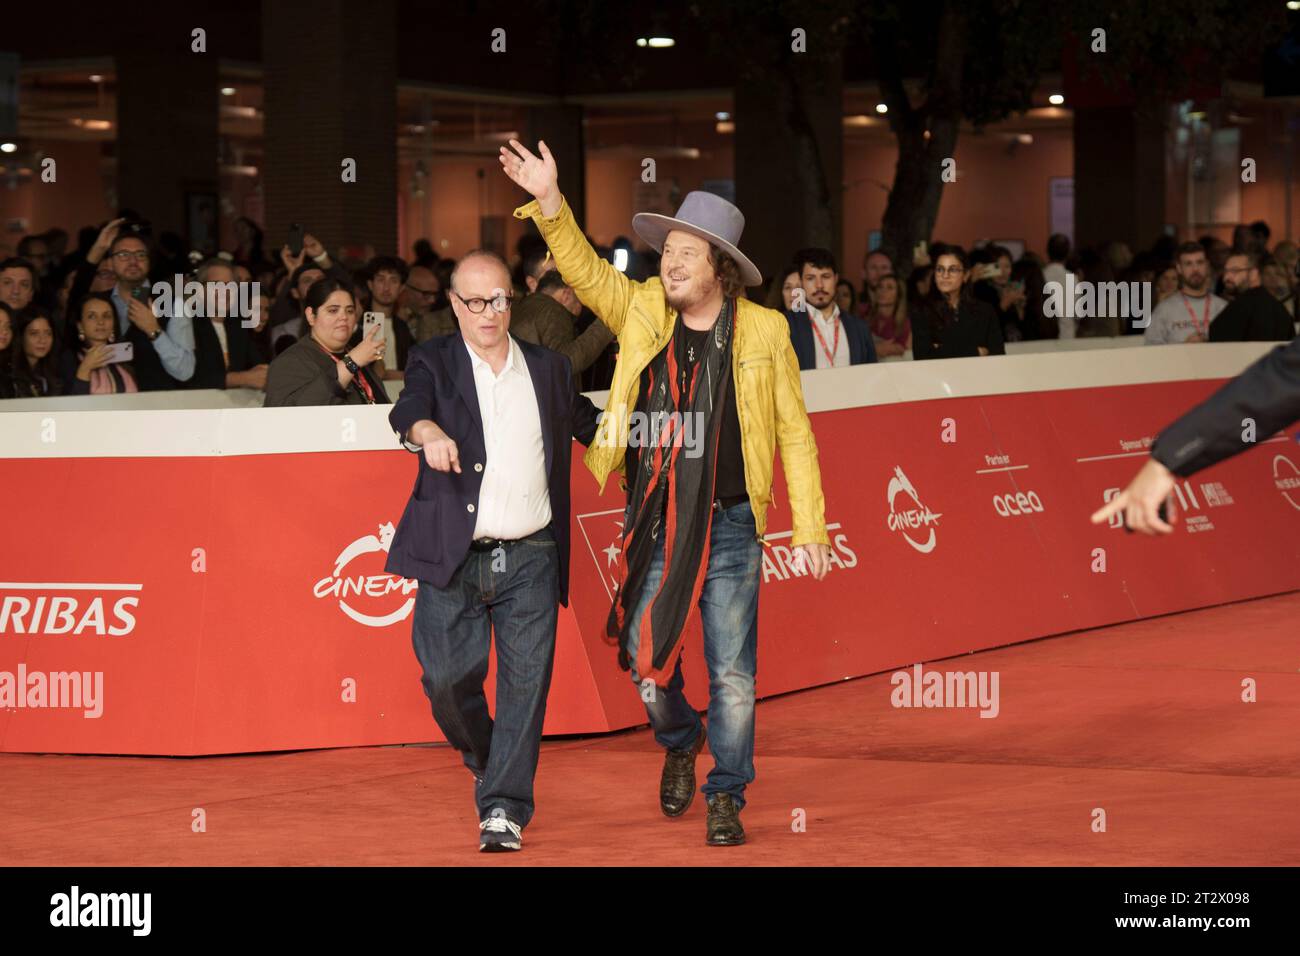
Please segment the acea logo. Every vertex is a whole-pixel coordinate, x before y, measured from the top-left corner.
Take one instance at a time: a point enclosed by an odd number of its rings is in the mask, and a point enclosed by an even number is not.
[[[1285,455],[1279,454],[1274,457],[1272,465],[1272,471],[1276,486],[1282,495],[1293,508],[1300,511],[1300,503],[1292,496],[1292,492],[1300,493],[1300,469]]]
[[[888,487],[888,496],[890,511],[887,521],[890,530],[899,532],[914,549],[921,553],[928,553],[934,550],[937,542],[935,526],[942,515],[931,512],[920,500],[916,490],[900,467],[896,466]]]
[[[345,546],[335,560],[332,573],[318,581],[312,591],[316,598],[335,597],[341,611],[355,622],[370,627],[381,628],[404,620],[412,611],[415,599],[411,594],[418,586],[418,582],[383,572],[384,557],[389,552],[395,529],[390,522],[378,526],[378,534],[363,535]]]

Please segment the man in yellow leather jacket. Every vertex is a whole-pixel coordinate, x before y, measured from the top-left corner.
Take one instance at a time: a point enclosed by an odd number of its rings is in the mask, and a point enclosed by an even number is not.
[[[690,192],[675,217],[641,213],[632,220],[637,234],[662,254],[659,277],[634,283],[598,256],[586,240],[559,190],[555,161],[543,142],[538,157],[515,140],[499,156],[507,176],[535,197],[514,215],[535,221],[563,278],[618,339],[619,352],[605,413],[584,460],[603,488],[611,472],[621,470],[628,495],[619,558],[618,589],[607,632],[642,695],[657,742],[667,750],[660,788],[661,810],[670,818],[684,813],[694,797],[696,756],[706,741],[705,727],[684,695],[679,653],[687,630],[701,626],[710,679],[707,740],[716,763],[702,789],[708,803],[705,839],[714,846],[744,843],[739,817],[746,785],[754,780],[753,755],[758,592],[776,449],[780,450],[790,498],[795,559],[819,581],[829,569],[829,548],[816,446],[803,401],[799,369],[784,316],[745,299],[744,287],[761,283],[759,271],[737,247],[745,220],[737,208],[719,196]]]

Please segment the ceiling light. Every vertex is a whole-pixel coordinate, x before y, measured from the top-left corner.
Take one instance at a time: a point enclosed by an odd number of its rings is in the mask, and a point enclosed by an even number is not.
[[[222,87],[220,91],[223,96],[234,96],[236,93],[236,89],[233,87]]]
[[[719,122],[726,122],[731,118],[729,113],[725,111],[719,111],[715,113],[715,119]]]
[[[875,108],[878,114],[883,114],[887,113],[888,109],[887,104],[883,103],[878,103]]]
[[[0,152],[9,153],[16,152],[17,148],[16,144],[12,142],[7,142],[3,143],[0,143]]]
[[[97,84],[103,82],[104,78],[101,74],[93,74],[89,76],[89,81]]]
[[[1065,100],[1063,94],[1055,93],[1049,96],[1048,100],[1051,105],[1058,106],[1062,105]]]
[[[655,36],[647,38],[643,37],[636,39],[637,47],[664,48],[674,47],[675,41],[672,37]]]

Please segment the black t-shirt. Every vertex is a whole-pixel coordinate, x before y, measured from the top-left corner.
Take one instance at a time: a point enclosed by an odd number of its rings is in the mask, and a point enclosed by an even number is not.
[[[1210,342],[1233,341],[1287,341],[1294,337],[1293,321],[1285,306],[1263,287],[1257,287],[1238,294],[1215,318],[1210,325],[1208,337]]]
[[[727,499],[747,497],[741,441],[741,433],[736,404],[734,378],[729,381],[722,399],[723,403],[716,471],[714,498]],[[685,372],[685,387],[681,390],[684,395],[689,393],[690,384],[713,329],[693,330],[681,324],[680,328],[685,334],[684,346],[678,356],[680,369]],[[650,375],[648,366],[642,371],[639,395],[635,409],[640,419],[647,411]],[[629,443],[625,461],[629,487],[633,485],[632,476],[636,475],[640,449]],[[675,346],[675,338],[665,346],[665,350]]]

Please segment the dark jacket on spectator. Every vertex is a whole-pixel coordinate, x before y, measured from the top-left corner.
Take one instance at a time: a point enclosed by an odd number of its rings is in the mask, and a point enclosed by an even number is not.
[[[265,407],[353,404],[368,404],[355,376],[346,391],[339,386],[336,362],[308,335],[279,355],[269,366],[266,387]],[[360,369],[370,385],[376,404],[391,404],[383,383],[368,365]]]
[[[869,325],[859,317],[840,311],[839,316],[847,340],[850,365],[876,363],[878,359]],[[810,318],[807,313],[784,310],[784,314],[790,328],[791,340],[801,370],[816,369],[816,347]]]
[[[59,359],[47,363],[48,373],[43,373],[38,369],[35,373],[27,366],[25,357],[18,351],[13,357],[10,371],[13,396],[19,398],[39,398],[61,395],[63,385],[59,372]]]
[[[1287,341],[1293,338],[1295,333],[1293,320],[1283,304],[1262,286],[1247,290],[1237,295],[1211,322],[1208,338],[1210,342],[1235,341]]]
[[[570,360],[575,378],[592,365],[616,338],[603,323],[597,322],[589,326],[580,336],[577,332],[574,317],[561,303],[545,292],[535,292],[522,297],[512,309],[509,331],[515,338],[559,352]]]
[[[918,360],[922,359],[978,356],[978,346],[985,346],[990,354],[1005,354],[1005,347],[997,314],[988,304],[969,297],[962,297],[955,320],[948,312],[948,321],[944,322],[939,314],[940,305],[933,301],[922,302],[915,310],[910,312],[913,334],[913,357]]]
[[[192,387],[189,382],[176,379],[165,370],[150,338],[133,323],[128,323],[126,333],[119,341],[129,341],[133,344],[134,366],[137,382],[141,391],[160,390],[178,390]],[[169,317],[163,316],[158,318],[159,325],[165,330],[169,322]]]
[[[219,338],[210,319],[196,316],[193,320],[195,343],[195,373],[186,386],[196,389],[222,389],[226,387],[226,373],[245,371],[264,361],[249,329],[245,328],[239,317],[227,317],[222,322],[227,335],[228,364],[224,362]]]

